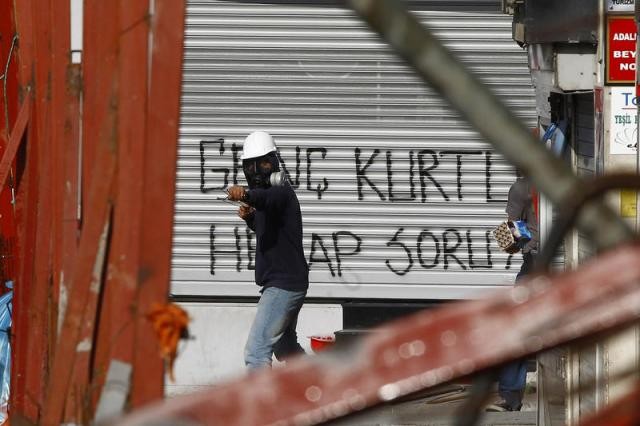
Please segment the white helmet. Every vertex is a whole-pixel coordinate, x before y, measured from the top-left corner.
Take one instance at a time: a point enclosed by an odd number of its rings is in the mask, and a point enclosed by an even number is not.
[[[241,156],[241,160],[261,157],[271,152],[277,151],[273,138],[269,133],[262,131],[254,131],[246,137],[243,146],[243,151]]]

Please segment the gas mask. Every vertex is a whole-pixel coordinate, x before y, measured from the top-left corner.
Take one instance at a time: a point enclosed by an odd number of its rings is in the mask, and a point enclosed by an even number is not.
[[[261,188],[267,188],[271,186],[279,186],[284,184],[285,178],[284,173],[280,171],[278,158],[275,152],[271,152],[261,157],[246,159],[242,161],[243,169],[244,174],[250,189]]]

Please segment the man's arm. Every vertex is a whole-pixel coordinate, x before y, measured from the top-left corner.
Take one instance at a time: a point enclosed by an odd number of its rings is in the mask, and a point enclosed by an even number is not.
[[[280,211],[284,206],[287,199],[287,194],[283,187],[258,188],[247,191],[244,187],[238,186],[233,186],[228,189],[228,196],[230,200],[243,202],[258,210],[273,211]]]
[[[508,194],[508,198],[506,208],[506,212],[509,220],[515,221],[516,220],[522,220],[524,212],[527,207],[531,202],[531,197],[528,190],[528,186],[522,179],[518,179],[510,188]]]
[[[229,200],[233,201],[237,201],[243,203],[240,207],[238,211],[238,216],[245,221],[247,225],[251,230],[255,231],[255,222],[254,224],[255,209],[248,204],[248,194],[244,187],[240,186],[231,186],[227,191],[228,196]]]

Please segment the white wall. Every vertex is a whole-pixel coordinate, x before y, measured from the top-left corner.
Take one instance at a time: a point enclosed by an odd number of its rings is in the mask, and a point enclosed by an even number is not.
[[[256,310],[255,304],[228,303],[182,303],[179,305],[187,311],[191,319],[189,329],[192,336],[191,340],[181,342],[178,351],[178,356],[174,366],[175,383],[166,378],[165,393],[171,395],[193,392],[202,389],[208,385],[221,382],[242,375],[245,371],[243,356],[244,345]],[[327,305],[305,304],[301,311],[297,327],[299,342],[307,352],[311,354],[309,335],[326,335],[342,329],[342,309],[340,305]]]

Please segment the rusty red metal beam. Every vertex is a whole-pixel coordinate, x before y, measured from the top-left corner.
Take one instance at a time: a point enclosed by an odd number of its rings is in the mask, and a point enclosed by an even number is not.
[[[29,333],[31,322],[28,309],[32,299],[32,278],[31,273],[34,261],[37,203],[37,185],[38,175],[36,154],[38,149],[32,141],[36,139],[35,128],[28,128],[27,135],[25,170],[18,187],[16,207],[17,211],[19,256],[21,260],[15,285],[13,303],[14,307],[12,332],[12,360],[10,401],[12,421],[21,417],[35,423],[39,416],[39,407],[33,395],[39,393],[40,384],[34,389],[32,382],[28,384],[27,379],[29,375],[40,375],[39,371],[33,370],[28,364],[26,355],[29,350],[31,337]],[[34,112],[32,108],[32,115],[30,121],[33,122]]]
[[[27,308],[30,316],[29,341],[27,356],[27,367],[34,370],[27,378],[31,388],[37,389],[37,394],[33,394],[35,401],[41,407],[46,397],[45,389],[49,379],[52,351],[56,336],[51,331],[51,318],[53,312],[57,312],[57,308],[52,305],[50,297],[50,285],[52,278],[52,267],[51,263],[52,243],[51,229],[52,225],[52,182],[47,178],[51,172],[51,146],[50,142],[52,137],[50,85],[51,55],[51,2],[47,0],[39,3],[37,7],[32,8],[34,47],[34,74],[33,93],[35,114],[32,123],[35,127],[35,138],[29,142],[36,144],[37,159],[38,191],[35,208],[37,209],[34,260],[32,272],[32,298]]]
[[[18,63],[20,90],[23,94],[32,93],[33,98],[27,143],[25,172],[18,191],[17,210],[19,229],[20,258],[22,262],[15,288],[14,349],[12,375],[12,420],[22,419],[36,423],[39,418],[49,366],[49,341],[48,324],[51,306],[48,302],[50,230],[50,218],[49,189],[47,179],[39,179],[48,175],[48,144],[40,141],[48,141],[49,100],[47,95],[48,71],[50,65],[49,36],[49,2],[44,0],[36,9],[29,1],[18,0],[14,1],[17,30],[20,36]]]
[[[63,253],[63,242],[67,236],[63,231],[63,207],[66,199],[74,195],[69,191],[64,178],[66,167],[73,168],[73,164],[66,164],[64,155],[66,148],[72,145],[71,135],[75,118],[68,116],[68,105],[74,101],[67,88],[67,73],[70,63],[70,9],[69,2],[64,0],[51,0],[50,26],[52,27],[50,44],[51,52],[50,86],[51,110],[51,154],[50,158],[51,168],[50,178],[51,184],[51,205],[52,225],[51,229],[52,247],[51,261],[52,265],[52,277],[50,293],[52,307],[50,323],[52,334],[56,336],[57,332],[59,308],[60,280],[65,278],[61,259],[73,253]]]
[[[23,139],[25,132],[31,113],[31,97],[29,93],[25,98],[21,107],[14,127],[10,134],[9,140],[0,160],[0,188],[4,186],[8,177],[15,162],[15,157],[19,147]]]
[[[19,233],[19,254],[21,261],[17,280],[14,287],[14,312],[13,317],[11,387],[10,395],[11,417],[12,421],[22,418],[33,423],[38,421],[41,401],[37,401],[37,397],[40,393],[43,382],[35,384],[27,379],[32,375],[40,376],[41,372],[32,368],[27,359],[32,337],[29,332],[32,322],[29,313],[29,306],[32,302],[32,278],[31,274],[34,261],[36,227],[37,183],[38,174],[36,160],[37,147],[31,141],[36,137],[35,130],[29,130],[26,150],[26,162],[25,171],[17,197]]]
[[[263,370],[234,382],[217,386],[208,391],[182,397],[176,397],[150,406],[122,420],[119,424],[128,426],[166,422],[194,421],[204,425],[228,425],[317,424],[352,413],[519,358],[559,345],[635,322],[640,318],[640,243],[615,249],[584,265],[578,271],[565,273],[549,278],[544,276],[534,277],[522,284],[485,300],[456,303],[435,311],[425,311],[380,328],[358,345],[345,352],[327,352],[316,357],[303,357],[291,361],[285,369]]]
[[[52,333],[57,336],[60,323],[60,316],[64,313],[69,279],[73,272],[77,253],[79,228],[76,217],[78,162],[79,164],[79,141],[81,81],[81,69],[79,64],[71,65],[70,54],[71,21],[69,0],[52,0],[51,20],[53,29],[51,45],[52,53],[51,86],[52,120],[51,158],[52,212],[52,279],[50,291],[52,304],[50,326]],[[68,423],[81,423],[83,408],[82,400],[69,391],[64,421]],[[86,383],[89,372],[87,368],[74,368],[70,389],[74,390],[81,386],[77,382]],[[78,356],[88,354],[79,351]]]
[[[83,136],[82,147],[82,180],[79,184],[82,197],[82,213],[89,208],[88,195],[90,179],[97,160],[95,139],[97,135],[108,130],[112,127],[105,128],[104,124],[108,120],[107,116],[117,107],[118,31],[118,10],[112,2],[86,1],[84,7],[84,24],[83,81],[87,83],[83,88],[83,125],[82,132]],[[116,127],[113,127],[110,136],[114,140],[117,136]]]
[[[117,72],[119,76],[118,95],[118,138],[119,142],[117,187],[115,198],[114,223],[108,274],[103,294],[93,371],[106,373],[112,360],[133,364],[135,321],[136,315],[141,315],[136,308],[138,266],[139,262],[141,229],[143,224],[142,209],[144,182],[145,146],[149,142],[147,138],[148,70],[148,56],[150,21],[148,0],[121,0],[115,4],[119,11],[119,66]],[[104,382],[104,374],[96,374],[93,378],[93,385],[100,390]],[[93,399],[94,405],[100,393],[96,392]]]
[[[82,76],[83,112],[81,149],[82,153],[81,164],[77,165],[81,173],[81,178],[76,185],[81,195],[79,217],[83,234],[85,225],[92,215],[91,192],[90,183],[101,160],[98,150],[101,144],[110,145],[116,162],[119,148],[118,134],[119,106],[119,82],[118,67],[120,42],[119,9],[113,2],[84,2],[84,38]],[[107,370],[98,365],[92,369],[91,361],[100,345],[100,337],[105,333],[101,330],[113,326],[98,312],[94,312],[92,318],[86,317],[82,329],[78,330],[80,341],[97,336],[97,340],[92,342],[92,351],[77,353],[74,359],[73,375],[69,383],[69,395],[65,419],[81,421],[77,418],[83,414],[91,415],[99,394],[99,387]],[[90,293],[87,303],[92,306],[98,306],[99,293]],[[117,188],[114,175],[113,195]],[[107,255],[107,262],[111,262],[111,251]],[[79,409],[78,404],[89,404]],[[83,318],[90,313],[82,312]],[[98,320],[98,330],[94,329]],[[72,285],[68,282],[69,292]]]
[[[83,140],[78,142],[78,148],[82,153],[81,164],[76,164],[75,171],[81,170],[81,181],[75,178],[76,190],[82,194],[81,200],[80,217],[76,219],[78,193],[67,201],[64,214],[68,233],[73,226],[81,225],[81,236],[87,231],[86,226],[95,213],[92,208],[90,184],[96,175],[96,168],[101,167],[103,151],[109,147],[109,156],[116,156],[109,161],[118,162],[119,145],[118,134],[119,123],[118,52],[120,46],[119,9],[111,2],[84,2],[84,38],[82,71],[76,69],[76,78],[80,80],[83,95],[82,128]],[[78,342],[91,342],[91,349],[75,352],[72,364],[63,418],[66,422],[87,423],[91,421],[102,378],[107,370],[92,367],[91,363],[95,356],[101,329],[111,325],[101,318],[98,309],[101,304],[102,280],[98,280],[94,291],[88,294],[84,310],[76,313],[82,317],[80,329],[76,330]],[[78,282],[67,281],[62,284],[68,293],[73,292]],[[114,174],[110,204],[115,204],[113,197],[117,187]],[[73,250],[72,242],[67,242],[66,250]],[[111,248],[110,246],[107,255],[107,271]],[[72,161],[72,153],[67,156]],[[119,164],[114,172],[118,173]]]
[[[113,2],[85,1],[84,10],[83,93],[83,119],[82,162],[81,166],[83,180],[77,183],[82,194],[81,211],[83,223],[90,207],[87,195],[90,195],[88,183],[95,168],[95,162],[100,160],[94,151],[97,149],[96,134],[100,140],[108,141],[113,145],[114,155],[119,156],[118,124],[119,115],[118,98],[119,94],[118,55],[120,31],[119,18],[119,9]],[[115,195],[117,180],[114,176],[114,193]],[[101,328],[107,327],[100,318]],[[106,374],[106,371],[97,371],[96,374]]]
[[[132,407],[138,407],[164,395],[164,369],[157,342],[150,323],[145,316],[156,303],[166,303],[169,291],[176,169],[180,95],[181,91],[185,4],[184,0],[156,0],[151,29],[153,37],[153,47],[151,61],[149,95],[147,107],[147,142],[144,153],[144,186],[141,215],[145,220],[141,230],[139,266],[137,277],[138,285],[137,312],[131,401]]]
[[[69,2],[65,0],[52,0],[52,25],[56,28],[52,37],[52,80],[51,95],[53,108],[52,121],[52,170],[51,177],[53,190],[52,227],[53,249],[52,258],[53,278],[51,288],[51,300],[56,309],[52,309],[51,328],[57,333],[67,302],[66,296],[69,288],[69,280],[74,270],[79,240],[79,222],[77,217],[80,120],[80,101],[82,84],[82,72],[80,64],[72,64],[70,52],[71,20]],[[86,367],[74,366],[65,409],[64,422],[69,423],[83,423],[85,412],[85,397],[83,393],[87,388],[89,370],[88,363]],[[91,351],[77,352],[76,359],[90,356]],[[92,324],[96,320],[87,322]]]

